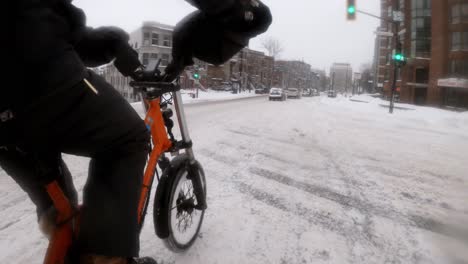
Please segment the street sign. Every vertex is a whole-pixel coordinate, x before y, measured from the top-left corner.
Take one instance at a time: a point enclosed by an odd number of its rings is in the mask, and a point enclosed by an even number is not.
[[[383,36],[392,37],[395,35],[391,32],[375,31],[374,33],[379,36]]]
[[[446,78],[448,79],[438,79],[438,83],[437,81],[438,86],[442,87],[446,87],[463,88],[468,88],[468,79],[450,78]]]
[[[404,16],[403,12],[399,11],[393,11],[393,21],[398,22],[403,22],[404,20]]]

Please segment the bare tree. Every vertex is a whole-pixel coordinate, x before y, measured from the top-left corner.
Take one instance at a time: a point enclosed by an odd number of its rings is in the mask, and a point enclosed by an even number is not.
[[[267,50],[269,56],[271,56],[275,58],[281,53],[284,51],[284,48],[282,44],[278,39],[271,37],[265,37],[267,38],[263,38],[261,42],[262,47]]]

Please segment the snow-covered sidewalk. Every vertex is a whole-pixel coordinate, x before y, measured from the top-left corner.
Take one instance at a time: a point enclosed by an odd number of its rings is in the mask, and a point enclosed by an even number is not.
[[[248,90],[238,94],[233,94],[232,92],[224,91],[218,91],[207,89],[209,90],[204,91],[200,89],[199,91],[198,98],[191,97],[196,93],[195,89],[191,90],[182,90],[182,98],[185,104],[199,103],[203,102],[222,101],[226,101],[240,99],[244,98],[253,97],[266,96],[261,94],[255,94],[253,90],[249,93]]]

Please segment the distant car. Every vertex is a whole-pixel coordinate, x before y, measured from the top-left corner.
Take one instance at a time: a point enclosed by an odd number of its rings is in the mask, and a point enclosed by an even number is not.
[[[313,96],[320,96],[320,93],[317,89],[313,89]]]
[[[302,95],[300,90],[296,88],[288,88],[287,91],[287,97],[290,98],[288,97],[293,97],[298,99],[301,98]]]
[[[259,87],[255,89],[255,94],[265,94],[269,93],[269,89],[266,87]]]
[[[302,96],[308,97],[313,96],[313,89],[305,88],[307,89],[303,89],[302,94]]]
[[[337,95],[336,91],[332,90],[331,90],[329,91],[328,92],[328,97],[335,98]]]
[[[280,88],[271,88],[270,91],[269,96],[269,100],[271,101],[276,100],[285,101],[287,98],[287,96],[284,90]]]

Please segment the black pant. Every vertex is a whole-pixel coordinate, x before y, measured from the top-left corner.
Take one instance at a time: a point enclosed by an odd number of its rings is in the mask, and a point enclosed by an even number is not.
[[[27,152],[16,147],[2,147],[0,150],[0,167],[4,169],[29,196],[36,206],[38,217],[48,209],[53,206],[52,202],[44,187],[44,182],[50,180],[56,180],[67,197],[74,207],[78,202],[78,196],[73,183],[70,171],[61,158],[60,154],[56,157],[56,162],[46,163],[51,178],[47,179],[42,178],[44,175],[40,171],[39,165],[37,162],[39,158],[33,153]],[[57,165],[51,165],[54,163]]]
[[[137,220],[137,208],[142,182],[143,172],[148,152],[149,133],[142,120],[126,100],[111,86],[100,77],[90,71],[86,78],[90,85],[83,80],[75,86],[49,92],[46,96],[37,99],[34,104],[18,114],[11,124],[8,132],[4,132],[14,144],[40,157],[42,164],[57,166],[56,158],[61,152],[90,157],[89,174],[84,191],[80,231],[76,247],[83,253],[111,256],[133,257],[138,255],[139,247],[139,236]],[[37,181],[36,177],[31,177],[32,181]],[[10,173],[14,178],[15,173]]]

